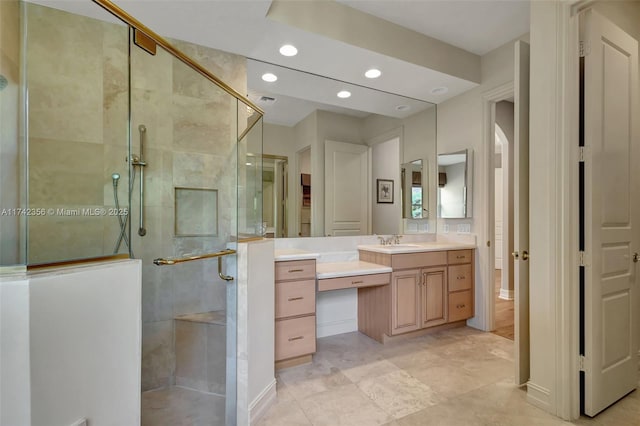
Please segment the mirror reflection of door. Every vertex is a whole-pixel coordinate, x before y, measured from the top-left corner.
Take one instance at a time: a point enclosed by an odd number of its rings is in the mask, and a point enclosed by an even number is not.
[[[303,237],[307,237],[311,236],[311,149],[307,148],[297,153],[298,157],[297,161],[298,167],[297,179],[298,185],[298,193],[296,210],[297,216],[298,236]]]
[[[265,154],[263,157],[263,221],[267,224],[266,237],[288,237],[287,216],[288,180],[288,157],[269,155]]]
[[[402,164],[401,169],[402,203],[402,218],[419,219],[424,217],[428,217],[426,209],[423,208],[423,174],[422,160],[420,159],[408,163]]]
[[[471,173],[472,158],[470,149],[457,152],[438,155],[438,217],[443,218],[464,218],[471,217],[471,193],[472,195],[471,185],[472,171]]]

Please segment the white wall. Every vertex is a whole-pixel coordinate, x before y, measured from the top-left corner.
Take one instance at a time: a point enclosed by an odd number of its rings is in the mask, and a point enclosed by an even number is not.
[[[275,348],[274,335],[275,301],[274,240],[266,240],[238,244],[237,253],[238,276],[235,285],[237,285],[237,404],[237,425],[247,426],[258,420],[275,400],[276,392],[275,386],[274,353]]]
[[[372,147],[372,192],[373,196],[371,201],[372,223],[372,232],[375,234],[401,234],[401,197],[400,174],[400,141],[397,137],[387,141],[377,144]],[[378,204],[376,197],[377,193],[376,180],[381,179],[393,180],[394,184],[394,190],[393,203],[388,204],[384,203]]]
[[[468,321],[470,325],[485,330],[488,326],[484,321],[486,313],[484,308],[486,291],[486,286],[494,283],[486,283],[483,277],[489,275],[487,270],[489,251],[485,243],[488,239],[486,224],[488,219],[485,214],[488,196],[484,183],[488,172],[493,176],[494,170],[486,170],[486,159],[484,154],[483,137],[483,93],[514,80],[514,40],[488,53],[481,58],[482,72],[482,82],[480,86],[461,95],[439,104],[437,112],[437,145],[438,153],[456,152],[465,149],[471,149],[473,153],[473,199],[472,218],[462,219],[438,219],[438,232],[442,234],[444,224],[449,225],[452,233],[457,225],[463,223],[471,223],[471,232],[476,234],[479,242],[476,259],[475,317]],[[522,38],[527,40],[528,36]]]
[[[29,280],[25,277],[20,277],[0,279],[0,426],[31,425],[31,387],[29,334]]]
[[[140,423],[141,355],[141,265],[139,260],[125,260],[35,273],[14,282],[3,280],[0,284],[2,331],[1,339],[2,385],[0,418],[3,425],[69,425],[84,417],[93,425],[134,425]]]

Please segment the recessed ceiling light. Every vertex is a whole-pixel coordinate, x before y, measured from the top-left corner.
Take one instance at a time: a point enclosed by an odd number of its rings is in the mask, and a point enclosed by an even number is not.
[[[448,88],[446,87],[442,86],[440,87],[436,87],[431,90],[431,93],[435,95],[439,95],[444,94],[448,92]]]
[[[288,57],[295,56],[298,52],[297,48],[295,46],[288,44],[282,46],[279,50],[280,54],[281,54]]]
[[[277,76],[275,74],[271,73],[266,73],[262,75],[262,79],[267,82],[274,82],[277,80]]]
[[[381,72],[380,70],[373,68],[375,69],[369,69],[369,70],[365,72],[365,77],[372,79],[380,77],[382,73]]]
[[[339,98],[349,98],[351,95],[352,94],[348,91],[345,90],[338,92],[337,95]]]
[[[252,163],[250,162],[246,162],[245,165],[248,166],[252,166]]]
[[[399,111],[405,111],[410,109],[411,107],[408,105],[406,105],[402,104],[404,105],[399,105],[394,108]]]

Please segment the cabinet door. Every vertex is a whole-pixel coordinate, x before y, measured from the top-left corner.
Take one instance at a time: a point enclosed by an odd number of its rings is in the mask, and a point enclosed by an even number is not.
[[[421,328],[420,319],[420,270],[415,269],[397,272],[392,273],[392,327],[391,331],[392,335],[413,331]]]
[[[448,307],[447,298],[447,280],[445,267],[440,267],[436,268],[422,269],[422,279],[421,292],[422,310],[421,327],[429,327],[446,323]]]

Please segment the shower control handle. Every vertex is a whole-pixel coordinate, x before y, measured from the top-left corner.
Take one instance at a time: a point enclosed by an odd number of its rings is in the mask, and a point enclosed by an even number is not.
[[[145,236],[147,232],[144,222],[144,168],[146,164],[144,160],[144,148],[146,132],[146,126],[141,123],[138,127],[140,138],[140,147],[139,158],[137,164],[132,162],[133,165],[137,165],[140,167],[139,188],[140,203],[139,220],[139,224],[138,235],[141,237]]]

